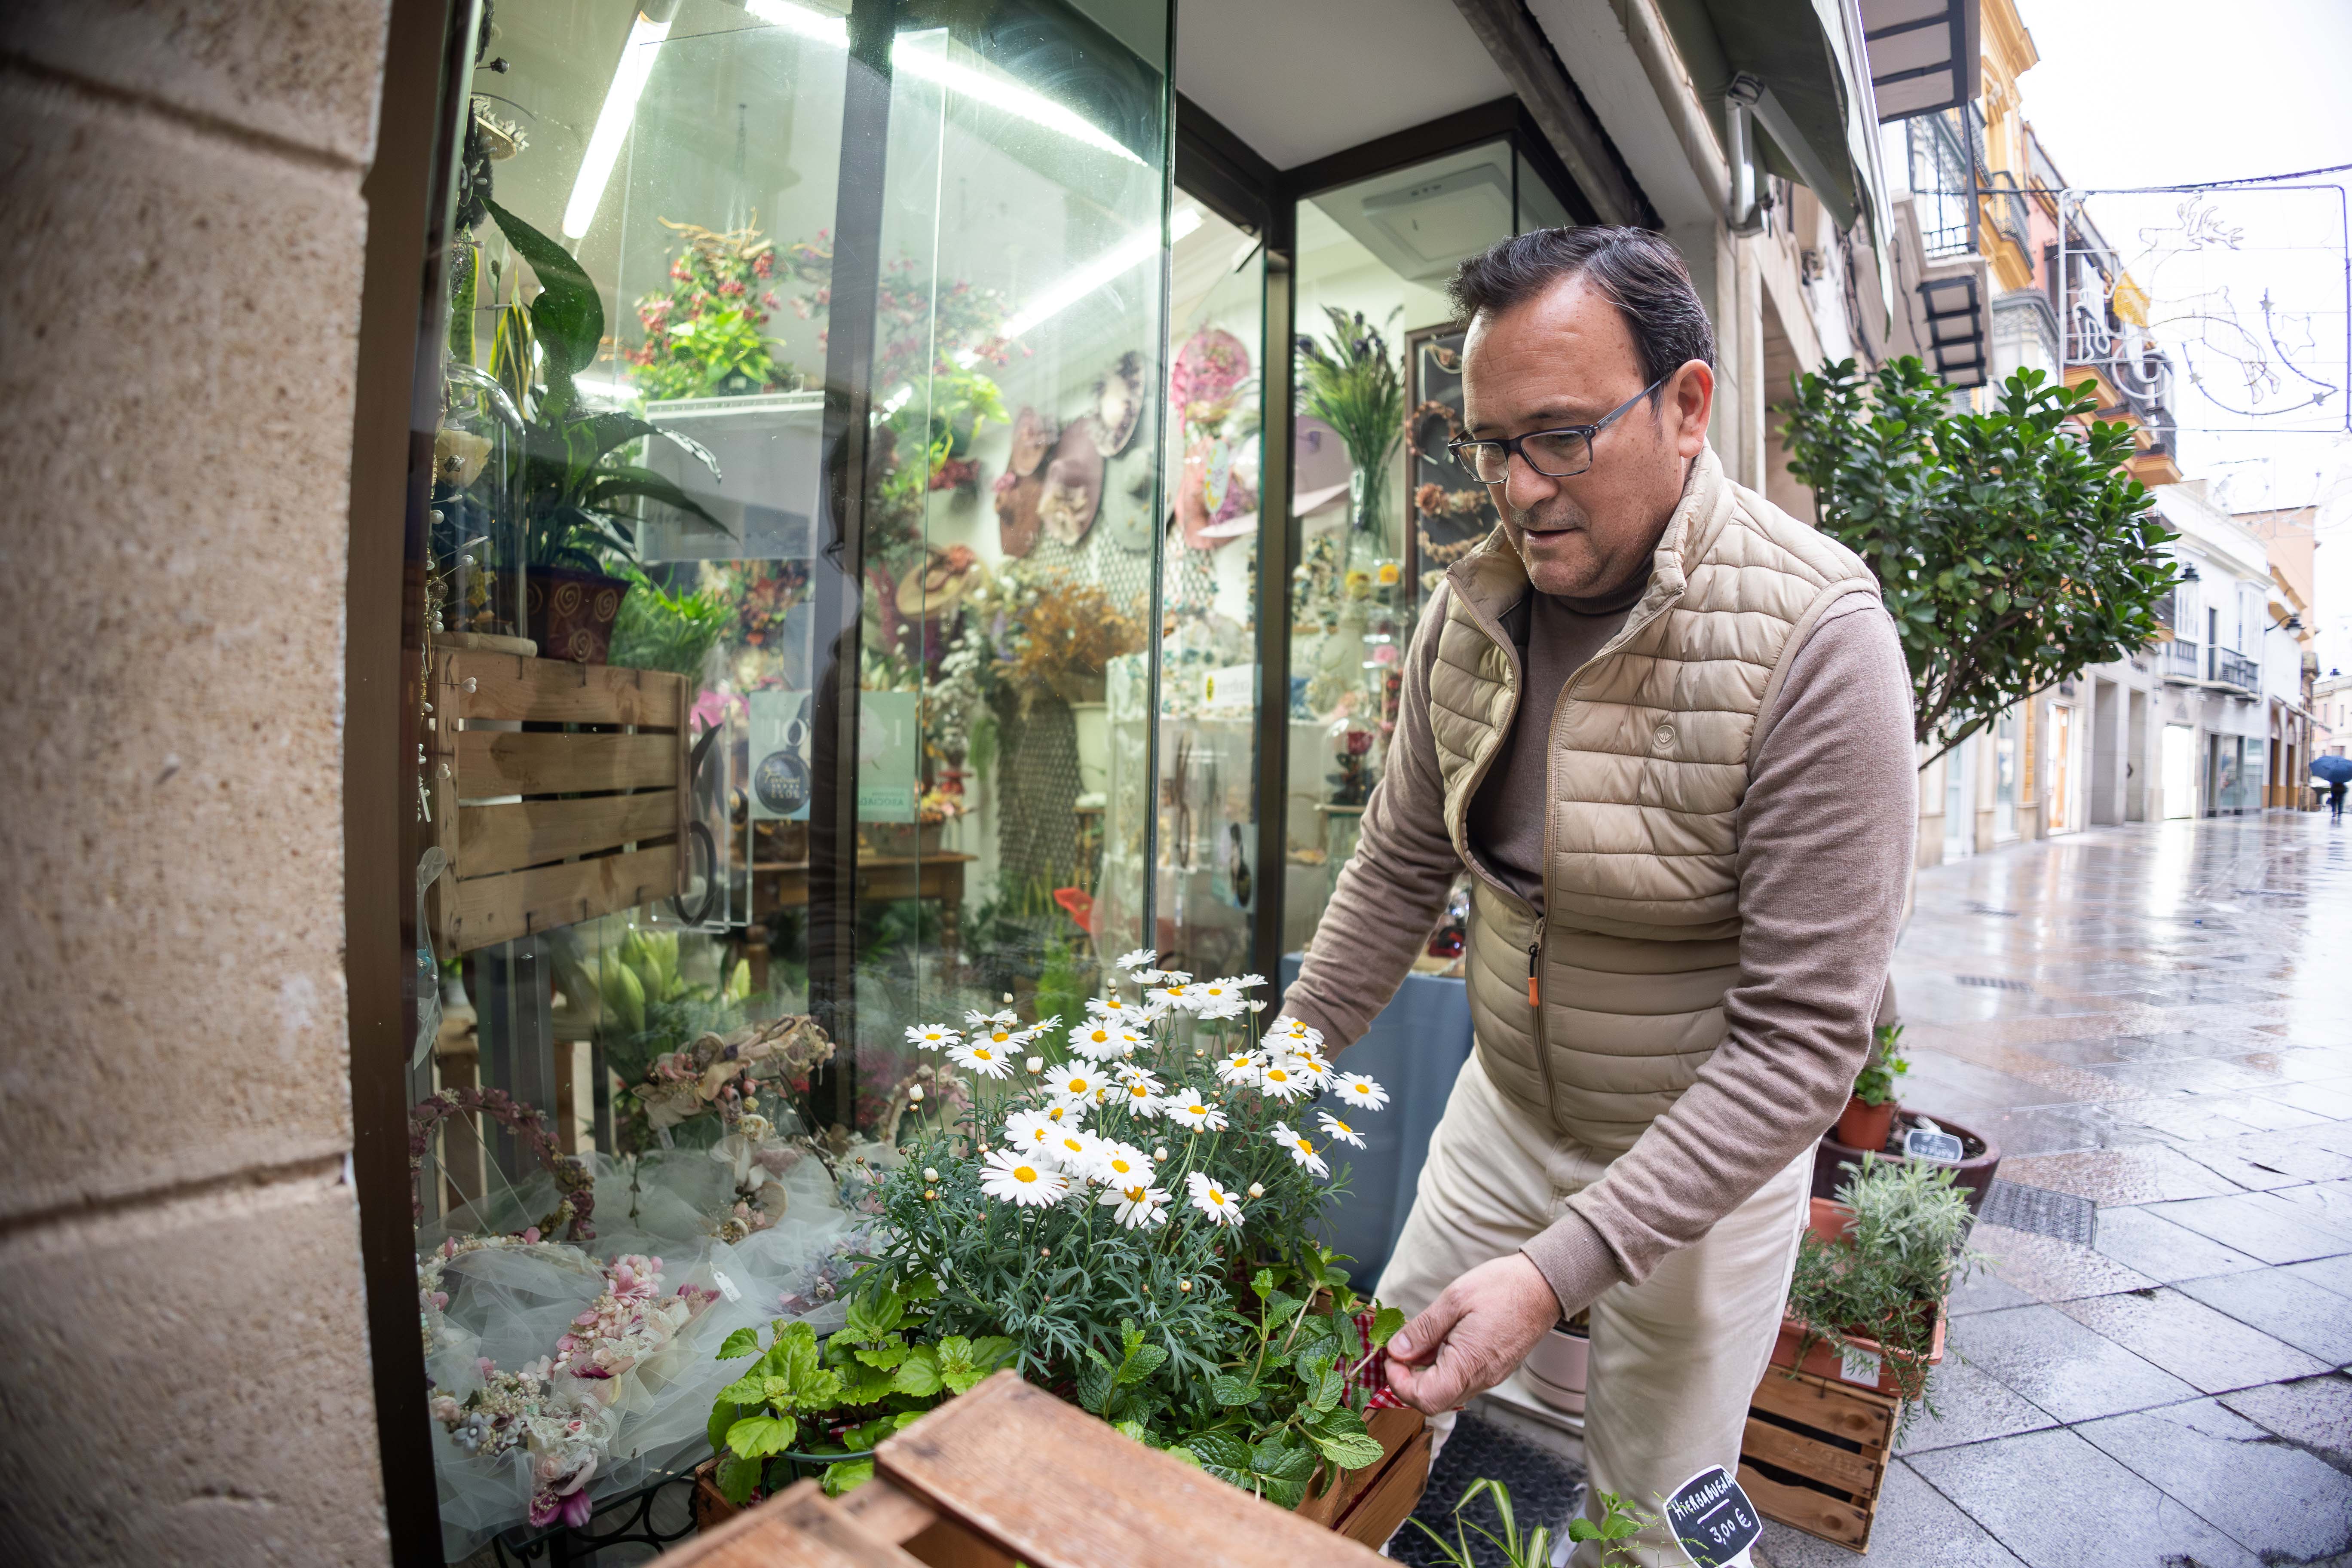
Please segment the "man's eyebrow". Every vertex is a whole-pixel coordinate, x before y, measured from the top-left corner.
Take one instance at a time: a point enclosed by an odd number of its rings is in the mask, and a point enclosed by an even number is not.
[[[1588,425],[1596,422],[1602,413],[1574,405],[1543,407],[1518,423],[1521,433]],[[1465,424],[1465,433],[1475,437],[1484,437],[1491,430],[1500,427],[1494,421],[1474,420]]]

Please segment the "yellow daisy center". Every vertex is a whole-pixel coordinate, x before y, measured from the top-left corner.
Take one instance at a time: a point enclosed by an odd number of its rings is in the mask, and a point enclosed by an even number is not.
[[[1268,1074],[1269,1079],[1278,1082],[1286,1082],[1289,1076],[1285,1069],[1276,1068],[1269,1069]]]
[[[1125,1195],[1129,1202],[1139,1204],[1144,1201],[1146,1190],[1143,1186],[1138,1185],[1124,1189]]]
[[[1014,1179],[1024,1184],[1033,1183],[1038,1179],[1038,1174],[1034,1167],[1025,1164],[1015,1167],[1013,1173]]]
[[[976,1046],[972,1047],[974,1057],[983,1060],[993,1060],[992,1055],[986,1047]]]

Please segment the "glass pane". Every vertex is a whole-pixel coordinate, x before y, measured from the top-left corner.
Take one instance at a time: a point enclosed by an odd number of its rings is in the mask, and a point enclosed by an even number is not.
[[[1484,535],[1495,520],[1481,489],[1444,456],[1443,441],[1460,426],[1459,337],[1452,332],[1444,284],[1460,261],[1514,231],[1512,150],[1499,142],[1389,173],[1300,202],[1297,215],[1297,323],[1294,506],[1302,533],[1292,593],[1290,773],[1287,795],[1285,951],[1297,951],[1313,932],[1340,868],[1353,852],[1363,804],[1381,773],[1401,691],[1402,664],[1424,584]]]
[[[1171,490],[1162,604],[1157,946],[1175,967],[1203,975],[1235,974],[1248,968],[1258,840],[1255,818],[1257,675],[1256,600],[1260,526],[1260,390],[1263,363],[1264,248],[1260,240],[1180,194],[1174,224],[1185,233],[1172,248],[1167,455],[1163,462]]]
[[[880,1112],[917,1062],[908,1027],[1015,998],[1026,1015],[1075,1016],[1099,983],[1098,958],[1136,946],[1146,935],[1151,803],[1151,654],[1161,405],[1165,80],[1112,34],[1051,4],[1006,4],[945,25],[903,21],[894,47],[873,381],[879,445],[866,499],[860,742],[856,760],[860,934],[854,1015],[859,1102]]]
[[[1535,165],[1523,155],[1516,154],[1517,175],[1517,221],[1515,232],[1524,233],[1538,229],[1570,226],[1574,222],[1565,205],[1546,183]]]
[[[783,1314],[837,1323],[833,1287],[865,1242],[863,1199],[908,1097],[907,1026],[1018,992],[1034,1013],[1075,1013],[1097,984],[1096,953],[1137,945],[1150,907],[1165,237],[1165,3],[1001,4],[941,26],[909,5],[848,146],[849,22],[835,0],[502,0],[484,37],[458,197],[445,358],[422,370],[440,394],[430,521],[414,544],[421,731],[415,824],[417,1037],[411,1067],[422,1300],[445,1553],[457,1561],[503,1531],[511,1549],[701,1460],[726,1333]],[[811,1027],[812,814],[833,761],[855,801],[856,986],[831,1041]],[[811,729],[836,647],[818,616],[833,516],[851,496],[865,503],[854,625],[859,743],[835,759]],[[853,408],[870,420],[874,458],[829,491],[826,445]],[[841,300],[874,314],[871,365],[838,339]],[[1254,488],[1254,426],[1235,407],[1233,474]],[[1244,710],[1237,784],[1245,825],[1251,762]],[[878,274],[853,279],[835,253],[878,258]]]

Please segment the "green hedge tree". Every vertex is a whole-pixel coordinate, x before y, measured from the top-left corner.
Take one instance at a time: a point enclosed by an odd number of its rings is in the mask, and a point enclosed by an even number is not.
[[[2136,654],[2156,639],[2158,607],[2178,581],[2151,493],[2121,468],[2134,447],[2128,426],[2086,420],[2097,404],[2089,384],[2069,391],[2032,369],[2011,375],[1990,413],[1955,412],[1948,387],[1916,358],[1905,356],[1865,377],[1850,360],[1798,376],[1785,429],[1791,473],[1813,489],[1821,529],[1857,552],[1875,574],[1903,643],[1915,687],[1915,733],[1932,763],[2011,705],[2097,664]]]

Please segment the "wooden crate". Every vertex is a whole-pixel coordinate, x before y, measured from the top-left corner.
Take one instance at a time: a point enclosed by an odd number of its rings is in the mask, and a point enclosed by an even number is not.
[[[688,683],[677,675],[476,650],[443,650],[433,657],[429,687],[433,724],[428,732],[435,839],[449,858],[449,868],[436,886],[431,916],[436,948],[444,957],[686,892],[691,858],[679,848],[691,754]]]
[[[1739,1480],[1763,1516],[1860,1552],[1866,1550],[1894,1441],[1902,1402],[1877,1390],[1772,1366],[1756,1390],[1743,1436]]]
[[[1374,1568],[1381,1561],[1353,1530],[1337,1531],[1264,1501],[1139,1442],[1006,1371],[935,1410],[878,1447],[876,1478],[835,1501],[805,1480],[673,1550],[659,1560],[659,1568],[845,1568],[848,1564],[942,1568]],[[1384,1515],[1410,1492],[1391,1527],[1408,1512],[1424,1478],[1428,1435],[1415,1427],[1377,1471],[1381,1479],[1418,1453],[1424,1462],[1420,1476],[1406,1468],[1356,1491],[1341,1521],[1365,1520],[1377,1503]]]

